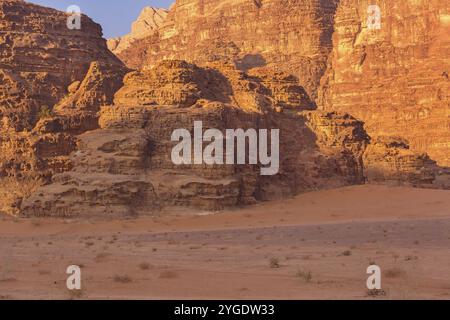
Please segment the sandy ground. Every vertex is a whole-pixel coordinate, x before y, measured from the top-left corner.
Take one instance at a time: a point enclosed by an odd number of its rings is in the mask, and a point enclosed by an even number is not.
[[[26,220],[3,218],[0,223],[0,299],[239,299],[450,299],[450,191],[431,190],[368,185],[309,193],[287,200],[262,204],[242,209],[215,214],[204,212],[195,215],[172,211],[161,216],[124,220],[101,220],[79,221],[42,219]],[[386,296],[372,297],[367,295],[366,280],[366,268],[374,262],[383,270],[382,284]],[[82,292],[69,292],[66,287],[66,267],[73,264],[82,266]]]

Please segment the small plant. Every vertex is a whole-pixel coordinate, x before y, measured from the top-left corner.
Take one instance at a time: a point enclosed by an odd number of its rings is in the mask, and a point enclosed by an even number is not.
[[[52,111],[48,106],[44,105],[45,106],[41,106],[41,107],[38,114],[38,118],[41,119],[51,118],[53,116],[53,112]]]
[[[405,272],[405,271],[399,268],[393,268],[385,270],[384,275],[388,278],[396,278],[401,276],[406,273]]]
[[[110,254],[106,252],[100,252],[102,253],[98,253],[96,257],[95,256],[95,260],[98,262],[101,261],[105,259],[109,256],[110,256]]]
[[[142,270],[149,270],[151,266],[149,263],[148,263],[142,262],[144,263],[139,264],[139,268]]]
[[[277,258],[271,258],[269,263],[270,267],[271,268],[273,269],[280,268],[279,259]]]
[[[351,256],[352,254],[353,253],[349,250],[347,250],[341,253],[343,254],[340,255],[345,256]]]
[[[90,247],[94,245],[96,243],[89,241],[87,242],[85,242],[85,246],[88,247]]]
[[[307,271],[299,270],[295,276],[301,279],[306,282],[310,282],[312,279],[312,275],[311,271]]]

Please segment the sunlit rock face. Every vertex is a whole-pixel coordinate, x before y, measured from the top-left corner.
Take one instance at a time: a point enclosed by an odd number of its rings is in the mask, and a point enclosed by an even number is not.
[[[446,1],[407,0],[403,1],[377,1],[381,15],[381,29],[371,29],[368,8],[372,2],[360,0],[341,0],[335,16],[333,43],[333,49],[329,62],[328,71],[322,82],[319,104],[328,110],[345,111],[364,121],[368,133],[375,138],[379,136],[398,136],[408,140],[412,150],[426,152],[441,165],[450,166],[450,3]]]
[[[282,0],[182,0],[175,3],[166,15],[147,8],[132,28],[135,35],[109,44],[123,62],[108,49],[99,25],[82,16],[82,30],[68,30],[65,13],[19,1],[0,1],[0,164],[0,212],[26,216],[126,216],[158,212],[175,207],[216,210],[286,197],[307,191],[365,183],[387,183],[449,188],[448,171],[436,164],[448,164],[449,123],[448,6],[445,2],[404,1],[400,4],[380,2],[380,28],[368,28],[368,1]],[[183,128],[192,133],[195,121],[202,121],[205,129],[280,129],[278,174],[270,176],[261,175],[261,164],[228,165],[188,164],[179,166],[171,160],[171,151],[176,143],[170,138],[174,130]]]
[[[160,8],[149,7],[145,7],[137,19],[132,25],[130,33],[122,37],[108,39],[107,43],[108,47],[113,53],[118,54],[126,49],[130,48],[134,41],[153,35],[162,24],[165,20],[168,12],[168,10]]]
[[[176,207],[210,210],[217,210],[281,198],[312,190],[364,183],[362,155],[369,140],[361,122],[348,115],[314,110],[311,102],[294,77],[277,73],[265,73],[260,70],[251,76],[229,64],[214,63],[201,67],[179,60],[165,60],[148,69],[129,73],[124,80],[124,85],[115,95],[114,104],[101,107],[99,122],[100,128],[77,136],[79,148],[69,156],[72,168],[53,176],[51,183],[41,187],[21,203],[21,214],[28,216],[80,217],[88,215],[115,216],[131,216],[139,214],[151,214]],[[176,165],[170,155],[177,142],[171,138],[174,131],[181,128],[194,132],[195,121],[201,121],[203,129],[215,129],[224,133],[228,129],[261,130],[279,130],[279,167],[274,175],[261,175],[261,164],[190,164]]]
[[[275,68],[298,76],[300,83],[319,106],[324,109],[348,112],[365,122],[369,133],[374,136],[397,136],[407,139],[412,150],[426,152],[442,166],[450,165],[449,74],[450,14],[448,1],[407,0],[400,3],[396,1],[377,1],[381,17],[380,29],[373,29],[376,21],[367,19],[375,13],[369,6],[376,4],[366,0],[317,1],[313,0],[232,0],[228,1],[210,0],[179,0],[174,3],[162,25],[151,35],[133,43],[130,48],[121,52],[118,56],[131,68],[144,68],[164,59],[174,58],[202,64],[209,61],[220,60],[231,61],[244,71],[259,68]]]
[[[107,49],[106,42],[102,37],[101,27],[86,16],[81,16],[81,29],[68,29],[67,24],[68,14],[22,1],[7,1],[0,1],[0,212],[17,213],[22,198],[29,195],[41,184],[49,180],[54,173],[69,170],[72,166],[68,156],[76,147],[76,137],[72,135],[98,126],[97,115],[100,105],[111,103],[115,92],[122,86],[122,78],[127,70],[119,59]]]
[[[118,56],[131,68],[142,68],[163,59],[181,59],[200,64],[216,60],[234,61],[241,70],[247,70],[256,67],[266,67],[286,71],[299,77],[300,83],[314,99],[320,79],[325,71],[327,58],[332,46],[331,39],[333,28],[333,17],[336,7],[336,1],[310,0],[201,0],[179,0],[173,4],[164,22],[156,33],[134,43],[128,50],[123,50]]]

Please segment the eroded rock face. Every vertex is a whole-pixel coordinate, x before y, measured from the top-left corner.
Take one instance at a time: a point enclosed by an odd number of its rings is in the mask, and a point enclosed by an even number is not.
[[[177,0],[170,9],[164,22],[155,33],[133,43],[130,48],[119,53],[119,57],[130,67],[138,69],[155,63],[163,59],[181,59],[201,65],[206,62],[219,60],[233,62],[243,71],[258,67],[267,67],[288,72],[297,76],[309,95],[314,98],[320,79],[325,71],[328,54],[332,49],[331,37],[333,29],[333,17],[336,7],[336,1],[306,0],[266,0],[262,1],[244,0],[221,1],[217,0]]]
[[[430,187],[434,182],[438,172],[436,162],[430,159],[427,154],[420,154],[411,150],[406,140],[396,137],[379,137],[370,143],[364,155],[365,174],[369,183],[375,183],[406,184],[418,187]]]
[[[174,105],[178,107],[187,107],[191,106],[201,99],[205,99],[225,103],[233,103],[241,109],[259,112],[275,108],[298,110],[313,110],[315,106],[303,88],[298,84],[298,80],[293,76],[280,72],[273,72],[269,70],[254,71],[251,75],[236,69],[231,63],[207,63],[204,68],[199,67],[181,60],[166,60],[159,63],[154,67],[128,74],[124,80],[125,86],[118,91],[115,96],[115,104],[122,105]]]
[[[0,156],[0,211],[27,216],[67,216],[102,215],[123,216],[146,214],[178,206],[215,210],[284,197],[307,191],[369,182],[382,183],[391,182],[425,186],[435,185],[436,172],[449,173],[420,151],[419,131],[429,142],[436,137],[438,148],[423,144],[424,151],[430,148],[441,163],[445,163],[448,145],[448,104],[447,71],[435,76],[437,70],[449,65],[442,53],[448,51],[447,12],[444,3],[408,1],[398,6],[382,3],[382,9],[391,8],[398,15],[386,19],[388,28],[373,39],[364,27],[364,1],[278,0],[252,1],[178,0],[162,22],[154,23],[118,55],[136,71],[130,72],[106,47],[99,26],[84,16],[83,31],[67,30],[65,13],[17,1],[0,1],[2,51],[0,57],[0,113],[1,117]],[[280,167],[277,176],[261,176],[261,165],[175,165],[169,156],[176,143],[170,140],[173,130],[183,128],[192,132],[194,121],[202,121],[204,129],[280,129]],[[368,137],[362,121],[344,112],[349,110],[368,123],[373,138]],[[421,9],[418,15],[409,14],[413,6]],[[411,33],[405,39],[399,36],[401,29]],[[430,109],[414,116],[423,105]],[[397,17],[409,17],[403,25]],[[398,133],[399,138],[380,137]],[[447,181],[440,180],[440,185],[446,187]],[[400,130],[394,124],[402,120]],[[412,138],[409,145],[405,135]]]
[[[329,69],[326,76],[323,80],[322,99],[319,103],[327,110],[345,111],[364,121],[369,134],[375,138],[379,136],[398,136],[409,141],[412,150],[419,152],[426,152],[442,166],[450,166],[450,5],[448,1],[425,1],[409,0],[400,2],[384,0],[377,2],[381,10],[381,29],[370,30],[367,25],[368,9],[369,2],[364,0],[341,0],[335,18],[334,48],[330,60]]]
[[[364,182],[362,158],[368,139],[361,122],[348,115],[311,110],[311,101],[305,98],[303,89],[290,77],[260,73],[261,78],[237,70],[228,64],[214,64],[203,68],[179,60],[162,62],[150,69],[131,73],[125,77],[124,86],[115,96],[115,105],[102,107],[99,122],[101,129],[80,135],[80,150],[71,155],[73,169],[54,176],[50,185],[41,188],[22,204],[21,210],[24,215],[76,216],[101,214],[120,215],[147,214],[172,206],[192,207],[207,210],[215,210],[279,198],[305,191]],[[214,128],[223,132],[227,129],[280,129],[280,173],[273,176],[261,176],[260,165],[221,165],[193,164],[175,165],[171,158],[172,148],[178,143],[171,140],[173,131],[182,128],[193,131],[194,121],[202,121],[204,130]]]
[[[374,138],[381,136],[397,136],[408,140],[412,150],[421,153],[426,152],[442,166],[450,166],[450,104],[449,100],[450,84],[450,9],[448,1],[425,1],[410,0],[400,3],[384,0],[375,3],[381,8],[381,30],[368,30],[369,5],[376,4],[366,0],[319,1],[313,0],[267,0],[263,1],[243,0],[224,1],[214,0],[178,0],[170,10],[165,21],[154,33],[136,42],[118,56],[132,68],[142,68],[169,58],[183,59],[201,65],[213,61],[227,61],[250,73],[255,69],[262,68],[286,71],[297,76],[312,100],[326,110],[347,112],[364,121],[368,131]]]
[[[16,213],[22,197],[27,195],[40,184],[48,181],[53,173],[68,170],[71,166],[68,155],[76,149],[76,138],[72,135],[98,126],[98,112],[100,105],[111,103],[114,93],[122,84],[122,75],[128,71],[120,61],[107,49],[100,26],[87,17],[82,15],[82,30],[71,30],[67,28],[67,15],[62,12],[21,1],[6,1],[0,1],[0,150],[0,174],[1,188],[0,211]]]
[[[118,54],[132,46],[134,41],[153,35],[157,30],[161,26],[165,20],[168,12],[166,9],[149,7],[145,7],[137,19],[132,25],[130,33],[122,37],[116,38],[108,39],[107,43],[108,47],[113,53]]]
[[[0,7],[1,25],[0,42],[2,47],[0,59],[1,66],[0,77],[0,108],[1,116],[10,119],[10,125],[17,130],[32,129],[37,120],[36,118],[42,105],[51,108],[56,104],[66,95],[68,86],[76,81],[82,81],[89,69],[91,62],[98,61],[105,64],[116,65],[121,64],[116,57],[107,50],[106,43],[102,36],[101,27],[86,16],[82,16],[82,30],[68,30],[67,25],[67,15],[62,12],[21,1],[0,1]]]

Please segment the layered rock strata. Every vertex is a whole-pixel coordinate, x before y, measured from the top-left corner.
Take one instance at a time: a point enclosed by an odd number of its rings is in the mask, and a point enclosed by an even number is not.
[[[70,156],[74,169],[54,176],[51,184],[40,189],[22,204],[23,215],[76,216],[102,214],[118,215],[147,214],[172,206],[191,207],[206,210],[216,210],[283,197],[305,191],[364,182],[362,157],[368,138],[360,122],[348,115],[310,110],[312,102],[303,95],[303,89],[295,83],[294,78],[268,75],[260,78],[235,69],[228,65],[213,64],[208,67],[199,67],[183,61],[164,61],[151,69],[130,73],[125,77],[124,87],[115,94],[115,105],[102,107],[99,122],[101,128],[79,136],[81,149]],[[260,165],[209,165],[205,164],[175,165],[171,158],[172,148],[178,143],[171,140],[173,131],[182,128],[192,132],[195,121],[202,121],[204,130],[214,128],[223,132],[227,129],[280,129],[280,171],[276,176],[260,176]],[[265,86],[267,82],[272,83],[272,89]]]
[[[230,61],[242,70],[248,71],[258,67],[286,71],[297,76],[313,101],[325,110],[346,112],[365,122],[369,134],[374,137],[396,136],[407,140],[412,151],[419,153],[426,152],[442,166],[449,166],[450,145],[450,58],[450,6],[448,1],[407,0],[400,2],[383,0],[375,2],[364,0],[319,1],[313,0],[266,0],[262,1],[244,0],[223,1],[215,0],[178,0],[171,8],[163,24],[151,35],[133,43],[131,47],[118,55],[129,67],[142,68],[168,58],[183,59],[200,65],[212,61]],[[380,8],[381,21],[379,30],[377,26],[373,4]]]
[[[206,62],[219,60],[233,62],[242,70],[246,71],[256,67],[265,67],[283,71],[296,75],[310,96],[315,97],[320,79],[325,71],[327,58],[332,46],[333,19],[337,1],[305,0],[266,0],[262,1],[246,0],[221,1],[217,0],[177,0],[172,6],[161,26],[153,34],[134,42],[130,48],[122,51],[118,55],[129,67],[139,69],[165,59],[181,59],[201,65]]]
[[[130,33],[122,37],[108,39],[107,43],[108,47],[113,53],[118,54],[132,46],[134,41],[153,35],[157,30],[161,26],[165,20],[168,12],[166,9],[149,7],[145,7],[140,14],[136,21],[132,25]]]
[[[81,17],[81,30],[70,30],[67,26],[67,13],[21,1],[2,0],[0,4],[0,151],[0,212],[17,213],[22,198],[29,195],[33,189],[51,178],[52,173],[68,170],[71,166],[68,155],[76,149],[76,137],[72,134],[98,127],[98,112],[100,105],[111,103],[114,94],[122,84],[122,76],[127,70],[120,61],[106,48],[106,42],[102,37],[101,27],[86,16]]]
[[[371,2],[364,0],[341,0],[335,18],[333,41],[334,45],[327,73],[323,80],[320,104],[327,110],[345,111],[364,121],[368,133],[375,138],[379,137],[396,136],[408,141],[412,150],[421,153],[426,152],[442,166],[450,166],[450,3],[446,1],[395,1],[381,0],[376,2],[380,10],[381,21],[380,28],[371,28],[372,22],[368,17],[373,14],[368,9]]]

